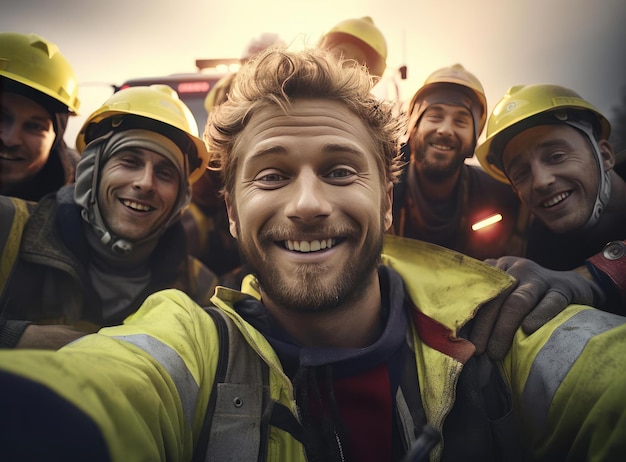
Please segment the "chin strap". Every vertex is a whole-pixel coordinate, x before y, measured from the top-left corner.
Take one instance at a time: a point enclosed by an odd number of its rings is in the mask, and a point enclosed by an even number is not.
[[[602,156],[591,125],[582,121],[568,120],[564,120],[563,122],[582,132],[588,140],[592,148],[599,170],[599,182],[598,189],[594,205],[590,216],[582,229],[587,229],[593,227],[599,220],[609,202],[611,191],[611,179],[610,172],[604,169]]]
[[[128,255],[133,249],[133,243],[125,239],[117,238],[108,231],[96,225],[94,221],[88,219],[88,211],[84,208],[81,212],[84,219],[89,223],[103,245],[110,249],[115,254],[121,256]]]
[[[132,251],[133,247],[132,243],[126,240],[113,237],[109,232],[105,232],[100,238],[101,242],[106,245],[115,253],[122,256],[128,255]]]

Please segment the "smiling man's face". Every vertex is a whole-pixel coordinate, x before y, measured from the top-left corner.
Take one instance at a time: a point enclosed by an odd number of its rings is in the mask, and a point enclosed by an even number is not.
[[[364,123],[341,103],[322,99],[301,99],[295,101],[288,113],[275,106],[264,108],[252,116],[234,148],[238,160],[234,190],[226,196],[232,234],[238,239],[243,255],[258,276],[264,295],[264,301],[298,312],[316,312],[328,310],[358,298],[376,275],[384,233],[391,224],[391,183],[384,183],[378,168],[375,145]]]
[[[139,148],[132,148],[116,153],[107,161],[102,169],[98,191],[98,201],[103,218],[109,230],[118,237],[132,241],[137,241],[151,234],[170,218],[177,200],[179,190],[180,176],[174,164],[167,158],[150,150]]]
[[[504,169],[520,199],[528,206],[532,213],[545,223],[553,232],[562,233],[581,228],[590,217],[598,191],[600,175],[598,165],[589,142],[577,129],[564,124],[551,124],[534,126],[519,133],[506,144],[503,154]]]
[[[9,92],[5,92],[0,95],[0,111],[1,115],[0,130],[0,191],[9,190],[14,187],[33,178],[41,170],[48,160],[56,136],[51,116],[43,106],[24,96]]]
[[[415,167],[423,176],[433,181],[444,180],[457,173],[466,158],[472,156],[474,145],[474,131],[472,115],[468,109],[464,107],[450,104],[437,103],[429,106],[422,115],[410,138],[410,145]]]

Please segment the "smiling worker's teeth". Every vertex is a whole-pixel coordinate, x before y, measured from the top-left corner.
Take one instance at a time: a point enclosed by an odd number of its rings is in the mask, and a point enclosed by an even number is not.
[[[290,250],[295,251],[306,253],[311,252],[332,248],[335,244],[335,239],[329,239],[318,240],[308,241],[297,241],[289,240],[285,241],[285,247]]]

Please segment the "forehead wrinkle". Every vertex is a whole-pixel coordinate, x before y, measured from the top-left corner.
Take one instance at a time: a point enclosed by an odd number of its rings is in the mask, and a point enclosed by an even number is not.
[[[326,143],[322,148],[322,153],[327,154],[344,153],[360,157],[365,156],[361,149],[356,148],[349,143]],[[247,161],[255,161],[266,156],[277,154],[286,156],[289,155],[289,150],[281,144],[274,145],[259,149],[254,152],[248,157]]]
[[[247,162],[251,161],[255,161],[264,157],[275,154],[283,154],[283,155],[287,154],[287,149],[283,146],[279,144],[275,144],[270,146],[255,150],[247,159]]]
[[[175,164],[169,159],[165,156],[157,152],[153,151],[149,149],[138,146],[129,146],[115,153],[111,158],[114,158],[124,154],[130,154],[139,157],[143,160],[150,154],[153,154],[157,158],[156,165],[166,165],[171,167],[176,168]]]
[[[466,107],[453,104],[434,103],[427,108],[426,112],[432,111],[433,112],[452,112],[453,115],[462,115],[466,116],[471,117],[471,113]],[[454,109],[447,110],[446,105]]]
[[[351,143],[328,143],[323,146],[322,150],[324,154],[348,154],[355,157],[361,158],[365,158],[365,153],[360,149],[356,147]]]

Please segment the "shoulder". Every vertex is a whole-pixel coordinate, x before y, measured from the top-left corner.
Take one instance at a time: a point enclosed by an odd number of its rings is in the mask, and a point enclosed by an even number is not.
[[[590,433],[606,431],[608,421],[623,422],[626,380],[626,318],[581,305],[571,305],[533,334],[527,335],[519,328],[511,349],[502,363],[504,373],[511,386],[515,400],[518,404],[520,421],[534,441],[551,432],[567,432],[571,429],[581,428],[583,433],[588,433],[583,441],[592,441]],[[624,446],[624,427],[617,425],[614,436],[620,433],[620,444]],[[567,421],[571,426],[559,428],[556,422]],[[550,457],[549,460],[558,460],[564,457]],[[610,431],[601,437],[608,437]]]
[[[5,232],[0,231],[0,235],[3,235],[9,232],[9,229],[13,230],[17,226],[23,228],[28,220],[30,219],[31,213],[39,207],[39,203],[14,197],[4,196],[0,196],[0,230],[5,229]]]
[[[33,202],[18,198],[10,196],[0,195],[0,213],[14,213],[18,209],[24,209],[26,210],[31,207],[34,206],[35,202]]]
[[[148,296],[138,310],[129,316],[124,322],[125,325],[134,325],[132,324],[162,326],[164,329],[171,328],[175,325],[182,326],[187,330],[192,326],[199,323],[203,323],[207,320],[205,311],[185,292],[178,289],[163,289],[155,292]]]

